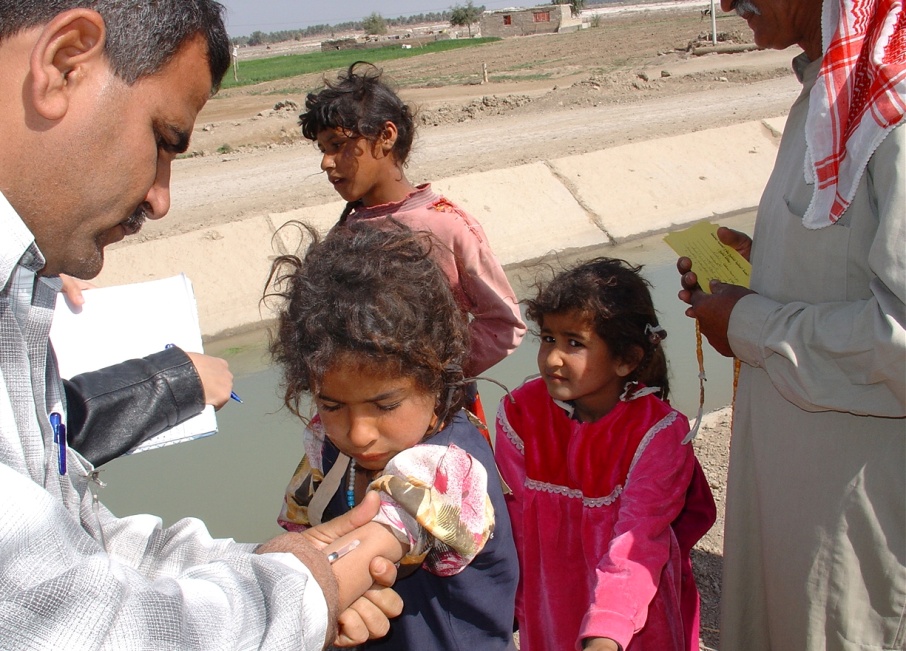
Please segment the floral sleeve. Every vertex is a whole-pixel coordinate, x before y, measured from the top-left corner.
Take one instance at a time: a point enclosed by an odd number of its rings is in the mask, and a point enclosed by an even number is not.
[[[324,479],[322,453],[325,437],[325,433],[317,415],[304,430],[303,439],[305,454],[296,468],[285,491],[284,500],[278,519],[278,525],[289,531],[303,531],[311,526],[308,514],[308,506],[317,488]]]
[[[388,463],[383,474],[371,483],[370,488],[379,491],[382,501],[381,511],[375,520],[391,527],[399,538],[410,545],[410,553],[401,561],[405,564],[422,564],[429,571],[440,576],[452,576],[462,571],[483,548],[494,529],[494,510],[487,492],[487,471],[481,463],[459,447],[423,444],[401,452]]]

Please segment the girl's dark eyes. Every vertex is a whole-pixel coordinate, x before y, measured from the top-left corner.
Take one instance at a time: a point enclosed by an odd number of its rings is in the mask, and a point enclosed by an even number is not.
[[[553,337],[549,335],[542,335],[540,340],[544,343],[554,343],[554,337]]]
[[[318,148],[321,154],[335,154],[341,150],[344,144],[343,142],[329,142],[325,145],[319,145]]]
[[[584,344],[576,340],[572,339],[570,339],[568,343],[569,343],[570,348],[571,347],[577,348],[584,347]]]
[[[327,403],[321,402],[318,406],[319,410],[330,413],[335,412],[343,408],[343,403]],[[389,412],[393,411],[401,406],[402,401],[389,404],[384,404],[374,403],[378,410],[385,412]]]

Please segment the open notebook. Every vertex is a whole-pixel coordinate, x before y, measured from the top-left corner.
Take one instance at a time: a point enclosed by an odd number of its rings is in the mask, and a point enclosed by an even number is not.
[[[57,357],[61,376],[68,379],[77,374],[113,365],[126,360],[145,356],[163,349],[170,343],[190,352],[203,352],[196,302],[191,283],[184,273],[170,278],[119,286],[91,289],[84,292],[85,302],[78,314],[72,310],[62,294],[58,296],[50,335]],[[144,442],[129,453],[139,452],[209,435],[218,431],[213,407],[207,406],[201,414]]]

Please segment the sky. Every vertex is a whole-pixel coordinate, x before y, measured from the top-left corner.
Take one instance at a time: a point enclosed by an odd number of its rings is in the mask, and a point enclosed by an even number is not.
[[[394,18],[413,14],[445,11],[457,4],[465,4],[467,0],[335,0],[331,1],[317,0],[219,0],[227,9],[227,28],[230,36],[248,35],[255,31],[271,32],[301,28],[316,24],[334,24],[361,19],[376,11],[386,18]],[[541,2],[515,2],[511,0],[472,0],[476,6],[484,5],[486,9],[499,9],[517,6],[532,6]]]

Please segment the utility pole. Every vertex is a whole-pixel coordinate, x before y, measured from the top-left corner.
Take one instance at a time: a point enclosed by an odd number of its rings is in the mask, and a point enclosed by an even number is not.
[[[717,44],[716,19],[716,9],[714,0],[710,0],[710,13],[712,29],[712,44],[716,46]]]

